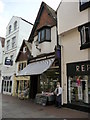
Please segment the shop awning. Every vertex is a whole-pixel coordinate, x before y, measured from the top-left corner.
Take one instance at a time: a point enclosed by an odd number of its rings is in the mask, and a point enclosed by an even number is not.
[[[41,74],[46,71],[46,70],[50,68],[50,67],[54,61],[55,58],[52,58],[44,60],[31,63],[27,65],[24,69],[19,72],[18,76],[25,75],[36,75]]]

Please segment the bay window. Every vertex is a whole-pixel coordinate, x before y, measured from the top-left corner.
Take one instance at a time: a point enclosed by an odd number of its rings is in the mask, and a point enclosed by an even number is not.
[[[38,31],[38,41],[39,43],[42,42],[46,41],[49,42],[51,41],[51,29],[49,28],[44,28]]]

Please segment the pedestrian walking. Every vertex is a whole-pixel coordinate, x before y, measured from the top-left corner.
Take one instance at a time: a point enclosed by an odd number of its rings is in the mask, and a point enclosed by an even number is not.
[[[57,84],[56,88],[54,92],[56,96],[55,106],[59,108],[61,108],[61,97],[62,91],[62,87],[60,87],[60,82],[57,82]]]

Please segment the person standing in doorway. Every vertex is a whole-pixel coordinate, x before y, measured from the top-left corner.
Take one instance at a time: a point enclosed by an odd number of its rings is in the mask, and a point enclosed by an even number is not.
[[[57,82],[57,84],[56,88],[54,92],[56,96],[56,102],[55,100],[56,107],[61,108],[61,100],[62,88],[60,86],[60,82]]]

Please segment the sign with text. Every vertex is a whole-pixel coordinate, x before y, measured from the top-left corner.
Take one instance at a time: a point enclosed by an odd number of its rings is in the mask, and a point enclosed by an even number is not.
[[[13,66],[12,65],[12,60],[10,59],[5,59],[5,65]]]
[[[69,76],[72,75],[70,76],[75,75],[90,75],[90,61],[84,61],[84,62],[70,63],[67,64],[67,75]]]

